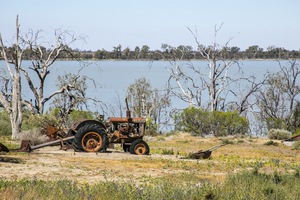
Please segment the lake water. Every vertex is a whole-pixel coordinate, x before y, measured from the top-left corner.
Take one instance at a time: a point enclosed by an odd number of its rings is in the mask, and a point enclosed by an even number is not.
[[[88,105],[89,110],[105,114],[106,117],[111,116],[120,116],[120,111],[112,109],[117,107],[118,101],[121,102],[124,108],[122,114],[124,117],[125,113],[125,96],[128,87],[138,79],[144,77],[151,83],[152,88],[163,89],[166,87],[170,74],[170,68],[171,64],[167,61],[94,61],[90,61],[88,65],[84,67],[80,72],[81,75],[87,76],[95,81],[96,85],[95,87],[92,81],[87,81],[88,85],[87,96],[91,98],[95,98],[104,103],[107,107],[101,107],[90,102]],[[51,68],[45,84],[45,97],[58,89],[56,85],[58,75],[62,75],[66,73],[72,73],[77,74],[78,70],[84,65],[76,61],[56,61]],[[280,68],[278,61],[272,60],[248,60],[244,61],[239,61],[239,64],[244,73],[244,76],[255,76],[257,80],[262,80],[264,76],[267,72],[277,72]],[[24,99],[31,99],[33,96],[27,85],[25,78],[22,76],[22,95]],[[172,98],[172,108],[180,109],[188,107],[188,103],[182,101],[177,98]],[[208,63],[205,61],[192,61],[191,64],[207,74],[207,67]],[[26,68],[30,67],[31,63],[30,61],[23,61],[22,67]],[[4,61],[0,61],[0,69],[6,70],[6,66]],[[202,102],[208,101],[208,94],[204,92]],[[177,64],[182,65],[183,69],[187,69],[186,66],[187,62],[183,61]],[[237,67],[233,67],[235,70],[227,72],[233,77],[236,72]],[[51,101],[45,104],[45,110],[48,110],[51,105]],[[281,65],[289,66],[287,61],[281,61]],[[35,75],[32,70],[28,70],[29,74],[34,77]],[[195,76],[197,74],[191,74],[195,80],[200,79]],[[172,124],[167,129],[169,130],[174,128]],[[237,90],[237,88],[232,88],[230,89]]]
[[[125,99],[126,91],[129,85],[133,84],[135,80],[144,77],[151,83],[152,88],[163,89],[166,85],[170,75],[169,68],[171,64],[167,61],[152,61],[154,62],[146,61],[90,61],[88,66],[84,67],[81,71],[80,74],[88,76],[95,81],[96,87],[93,86],[92,82],[88,82],[88,89],[87,94],[89,97],[96,98],[108,105],[116,102],[118,98],[122,101]],[[57,76],[66,73],[76,73],[83,65],[76,61],[56,61],[50,70],[50,73],[46,81],[45,96],[46,96],[53,92],[56,88]],[[245,76],[253,75],[258,79],[262,79],[264,74],[268,71],[279,71],[279,66],[278,61],[270,60],[249,60],[245,61],[239,61],[239,63],[244,72]],[[204,70],[207,68],[207,61],[192,61],[191,63],[195,66],[199,67]],[[32,95],[28,87],[24,84],[22,93],[25,99],[31,98]],[[188,106],[188,104],[180,101],[178,99],[173,102],[173,106],[179,108],[184,108]],[[30,67],[30,61],[23,61],[23,67]],[[0,60],[0,68],[5,68],[5,63]],[[90,110],[97,111],[96,107],[90,104]],[[50,103],[46,103],[46,109],[50,107]],[[29,69],[30,74],[33,75],[35,74]],[[183,61],[179,64],[187,63]],[[24,77],[22,82],[25,83]],[[285,63],[287,61],[281,61]]]

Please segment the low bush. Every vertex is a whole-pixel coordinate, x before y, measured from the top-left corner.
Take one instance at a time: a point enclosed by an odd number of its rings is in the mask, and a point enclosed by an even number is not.
[[[227,139],[221,139],[223,145],[233,144],[235,143],[231,140]]]
[[[245,135],[249,129],[249,122],[245,117],[239,116],[237,112],[227,112],[215,111],[211,112],[200,109],[194,107],[190,107],[177,114],[175,118],[176,124],[176,130],[179,130],[193,133],[194,135],[198,135],[203,136],[208,134],[212,134],[215,136],[242,135]]]
[[[34,145],[40,144],[45,142],[49,140],[49,137],[47,135],[43,134],[42,135],[41,129],[37,128],[33,128],[35,129],[23,131],[19,134],[18,139],[21,140],[30,140],[31,144]]]
[[[162,149],[162,155],[174,155],[174,150],[172,149]]]
[[[42,115],[34,114],[36,115],[30,114],[26,114],[25,116],[24,114],[22,126],[22,131],[27,130],[29,130],[37,128],[44,128],[48,125],[50,125],[56,127],[57,127],[59,123],[58,119],[54,116],[45,114],[46,115]]]
[[[292,136],[295,136],[300,135],[300,128],[298,128],[293,132]]]
[[[264,144],[264,145],[269,146],[278,146],[279,144],[278,143],[271,140],[265,143]]]
[[[291,137],[291,132],[287,131],[288,130],[278,129],[273,129],[269,130],[268,134],[268,138],[271,139],[282,140],[287,139]]]
[[[296,150],[300,150],[300,141],[296,141],[293,146],[294,148],[292,149]]]
[[[8,114],[6,112],[2,111],[0,113],[0,135],[3,136],[7,136],[12,134],[11,125]]]

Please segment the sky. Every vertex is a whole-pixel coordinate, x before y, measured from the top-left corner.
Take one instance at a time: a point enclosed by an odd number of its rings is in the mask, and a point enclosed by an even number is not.
[[[196,44],[193,36],[188,29],[196,33],[198,40],[201,44],[210,45],[214,42],[215,27],[222,26],[215,39],[218,44],[223,45],[230,40],[229,46],[236,46],[244,50],[253,45],[257,45],[266,50],[268,46],[282,47],[289,50],[300,50],[300,0],[195,0],[76,0],[53,0],[49,1],[37,0],[2,0],[0,16],[0,32],[5,43],[12,44],[15,34],[15,24],[16,16],[19,15],[20,29],[23,35],[30,30],[36,31],[42,30],[43,39],[51,38],[54,34],[55,29],[69,30],[77,36],[84,36],[85,40],[74,43],[70,48],[77,48],[81,50],[90,50],[94,51],[100,49],[111,50],[120,44],[123,49],[127,47],[133,50],[137,46],[149,45],[150,50],[161,49],[161,44],[168,44],[173,46],[184,45],[189,45],[195,48]]]

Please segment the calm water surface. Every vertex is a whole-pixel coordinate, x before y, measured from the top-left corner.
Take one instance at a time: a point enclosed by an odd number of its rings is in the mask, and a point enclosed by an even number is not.
[[[88,96],[102,101],[108,105],[111,104],[115,104],[115,103],[119,97],[124,102],[127,88],[137,79],[144,77],[151,83],[152,88],[162,89],[166,86],[170,73],[168,69],[170,67],[170,63],[166,61],[156,61],[152,62],[146,61],[91,61],[88,66],[84,67],[80,73],[89,77],[97,82],[95,88],[91,82],[88,83],[88,89],[87,94]],[[78,61],[57,61],[51,68],[50,73],[46,81],[45,96],[46,96],[53,92],[58,87],[56,86],[57,80],[57,76],[66,73],[76,73],[82,66]],[[277,61],[264,60],[260,61],[250,61],[239,61],[240,65],[243,70],[245,75],[253,75],[258,79],[262,79],[264,74],[268,71],[279,71],[279,65]],[[193,66],[198,66],[205,71],[207,67],[207,61],[192,61]],[[178,100],[174,100],[173,107],[181,108],[188,107],[187,103],[182,102]],[[22,93],[25,98],[31,98],[31,93],[26,84],[24,84]],[[23,66],[27,67],[31,66],[29,61],[24,61]],[[0,60],[0,68],[5,68],[5,63]],[[96,107],[90,104],[90,109],[93,111],[97,111]],[[46,110],[50,107],[50,102],[46,106]],[[34,74],[31,70],[29,74],[33,75]],[[23,77],[23,84],[25,81]]]

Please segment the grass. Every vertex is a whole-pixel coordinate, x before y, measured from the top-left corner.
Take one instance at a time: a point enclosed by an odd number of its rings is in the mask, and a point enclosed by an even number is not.
[[[4,145],[9,149],[13,149],[21,147],[20,146],[19,142],[17,141],[12,140],[10,136],[0,136],[0,142]]]
[[[212,183],[205,179],[200,179],[189,173],[181,174],[180,179],[190,179],[194,181],[184,184],[179,184],[179,180],[176,182],[170,181],[169,177],[165,177],[160,179],[151,179],[142,185],[137,185],[132,182],[125,182],[103,181],[92,185],[86,184],[80,184],[76,181],[62,180],[51,181],[35,180],[29,180],[9,181],[0,179],[0,194],[3,199],[63,199],[100,199],[104,200],[109,199],[195,199],[228,199],[232,200],[247,199],[299,199],[300,193],[298,188],[300,183],[299,170],[295,174],[281,174],[276,171],[271,174],[259,173],[252,171],[245,171],[235,174],[229,174],[222,184],[218,183]]]

